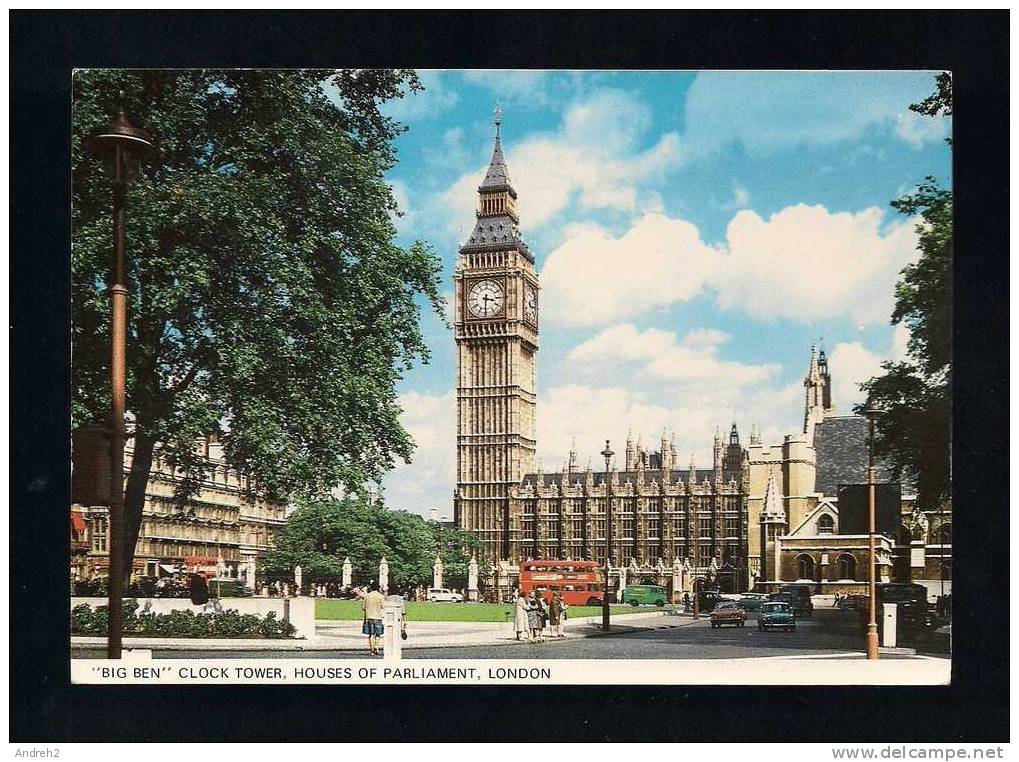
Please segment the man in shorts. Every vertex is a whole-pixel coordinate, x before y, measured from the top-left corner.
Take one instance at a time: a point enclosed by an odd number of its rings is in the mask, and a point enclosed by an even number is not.
[[[378,582],[373,580],[369,586],[369,591],[365,596],[362,602],[364,617],[362,632],[367,635],[370,655],[377,656],[382,654],[379,648],[381,638],[384,630],[383,621],[385,602],[384,597],[379,590]]]

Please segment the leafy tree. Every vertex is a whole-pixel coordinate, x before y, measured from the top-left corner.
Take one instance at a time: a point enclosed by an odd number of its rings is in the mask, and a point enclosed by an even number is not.
[[[404,249],[394,244],[396,204],[382,174],[395,163],[393,140],[403,128],[378,112],[381,103],[420,86],[411,71],[230,70],[146,71],[85,70],[75,73],[73,88],[72,388],[74,424],[102,422],[108,417],[109,303],[104,283],[111,261],[111,188],[83,141],[122,105],[134,123],[154,133],[161,153],[128,190],[127,231],[130,324],[127,389],[134,454],[126,489],[126,552],[130,558],[137,539],[148,477],[155,452],[183,475],[176,496],[182,501],[195,491],[204,469],[194,443],[207,433],[220,431],[229,462],[255,479],[256,487],[270,498],[323,494],[339,483],[354,491],[412,454],[412,441],[400,423],[395,387],[406,367],[429,356],[418,326],[422,302],[441,314],[438,287],[439,262],[421,242]]]
[[[330,499],[306,502],[295,510],[278,536],[276,547],[267,554],[263,567],[268,574],[287,574],[300,564],[306,578],[318,581],[340,581],[344,559],[349,557],[355,574],[362,579],[377,579],[379,562],[384,555],[390,567],[390,588],[398,590],[431,585],[434,559],[441,553],[446,576],[466,579],[471,553],[480,554],[481,542],[468,532],[425,521],[421,516],[403,511],[390,511],[379,505],[372,505],[352,496],[340,500]],[[479,574],[482,578],[490,573],[488,565],[479,561]]]
[[[861,387],[874,399],[884,405],[886,412],[879,420],[878,452],[888,457],[899,474],[908,473],[916,477],[918,504],[931,509],[951,497],[952,338],[953,196],[951,191],[941,188],[934,177],[927,177],[917,190],[891,202],[894,209],[912,217],[918,216],[919,259],[903,269],[895,293],[895,306],[891,319],[893,325],[904,323],[911,330],[906,361],[883,363],[884,374],[866,381]],[[951,115],[951,76],[945,72],[937,77],[938,91],[922,102],[909,106],[912,110],[932,116]]]

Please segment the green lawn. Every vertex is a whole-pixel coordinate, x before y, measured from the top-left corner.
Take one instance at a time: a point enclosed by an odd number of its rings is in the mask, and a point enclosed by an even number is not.
[[[406,621],[454,621],[477,622],[505,622],[512,618],[513,606],[509,604],[408,602],[406,606]],[[316,619],[325,620],[361,620],[363,616],[360,600],[347,600],[317,599],[316,604]],[[568,618],[574,618],[600,615],[602,608],[571,606],[568,610]],[[627,606],[612,606],[612,615],[637,613],[649,609]]]

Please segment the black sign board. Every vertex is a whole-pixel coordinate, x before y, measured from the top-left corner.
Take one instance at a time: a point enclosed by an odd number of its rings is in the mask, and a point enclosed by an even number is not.
[[[839,485],[838,492],[839,533],[845,535],[860,535],[869,533],[869,489],[867,484]],[[901,487],[899,482],[875,484],[875,532],[893,537],[897,536],[900,524],[901,498]]]

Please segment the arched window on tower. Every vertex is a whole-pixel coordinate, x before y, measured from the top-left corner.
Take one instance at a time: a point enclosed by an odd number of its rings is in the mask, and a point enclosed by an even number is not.
[[[830,514],[824,514],[819,519],[817,525],[817,534],[833,534],[835,530],[834,519]]]
[[[808,554],[802,554],[797,557],[797,569],[798,579],[814,580],[814,571],[815,565],[813,557]]]

